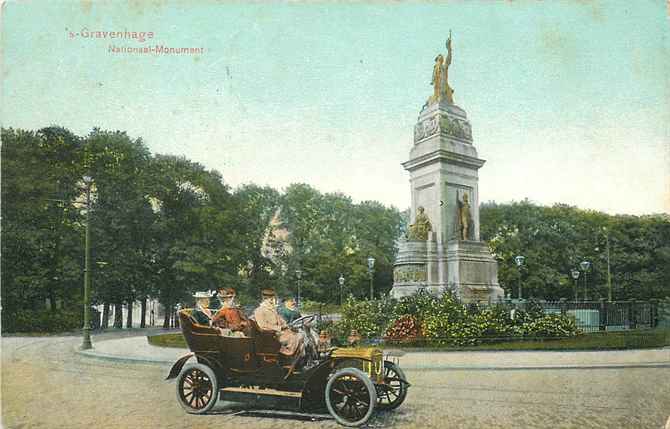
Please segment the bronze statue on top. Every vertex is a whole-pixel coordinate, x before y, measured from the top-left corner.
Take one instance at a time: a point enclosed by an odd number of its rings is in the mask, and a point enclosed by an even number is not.
[[[435,59],[431,84],[434,89],[433,95],[428,100],[428,104],[438,102],[443,99],[452,104],[454,103],[453,98],[454,89],[449,86],[448,79],[448,69],[451,63],[452,57],[451,30],[446,43],[447,53],[446,60],[440,53]]]
[[[415,222],[414,224],[410,225],[407,237],[410,240],[423,241],[427,240],[429,231],[432,231],[432,226],[422,206],[418,207]]]
[[[462,201],[458,201],[458,215],[460,227],[460,240],[466,240],[470,239],[470,233],[471,211],[469,200],[468,193],[464,193]]]

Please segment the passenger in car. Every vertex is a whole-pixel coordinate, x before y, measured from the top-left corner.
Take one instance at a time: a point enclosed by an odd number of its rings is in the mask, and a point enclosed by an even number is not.
[[[212,317],[212,326],[219,329],[220,333],[227,336],[251,336],[251,324],[247,318],[240,309],[235,300],[236,296],[236,291],[232,288],[220,288],[219,295],[222,301],[222,308]]]
[[[196,292],[194,296],[196,303],[195,309],[191,313],[191,318],[198,324],[202,325],[211,326],[212,314],[208,307],[209,305],[210,297],[209,293],[205,292]]]
[[[301,356],[304,351],[304,346],[300,335],[289,328],[287,323],[278,313],[276,308],[277,302],[275,291],[272,289],[262,289],[262,301],[258,307],[254,312],[254,317],[259,328],[266,331],[274,331],[281,345],[280,353],[287,356],[292,356],[299,352]]]
[[[284,300],[284,305],[279,309],[279,313],[284,319],[289,324],[302,316],[296,306],[296,302],[294,298],[289,297]]]

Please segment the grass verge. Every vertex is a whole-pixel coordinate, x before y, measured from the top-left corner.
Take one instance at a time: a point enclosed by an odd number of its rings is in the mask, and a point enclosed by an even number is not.
[[[178,332],[179,333],[174,333],[154,335],[148,336],[147,338],[150,345],[161,347],[184,348],[188,348],[182,333]]]
[[[576,337],[562,338],[531,338],[519,339],[511,338],[502,340],[498,339],[473,346],[459,346],[441,345],[426,343],[422,345],[414,344],[386,343],[387,348],[398,348],[409,351],[503,351],[526,350],[566,351],[587,350],[619,350],[649,348],[656,348],[670,346],[670,328],[654,329],[613,332],[604,332],[584,334]]]

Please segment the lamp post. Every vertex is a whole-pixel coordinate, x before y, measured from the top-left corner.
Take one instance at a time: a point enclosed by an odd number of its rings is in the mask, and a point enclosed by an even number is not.
[[[375,259],[374,257],[370,256],[367,260],[368,267],[368,271],[370,282],[370,300],[374,299],[373,278]]]
[[[86,215],[85,238],[85,257],[84,280],[84,311],[83,340],[81,348],[83,350],[92,349],[92,344],[90,334],[90,280],[91,270],[90,265],[91,255],[90,221],[91,203],[91,190],[93,183],[92,177],[88,176],[83,176],[84,189],[86,196]]]
[[[580,263],[580,267],[581,269],[584,273],[584,301],[588,300],[587,299],[587,274],[589,269],[591,265],[591,262],[585,260]]]
[[[525,259],[525,257],[521,255],[519,255],[514,258],[514,260],[518,268],[518,272],[519,276],[518,279],[518,299],[521,300],[522,298],[522,293],[521,272],[521,268],[524,263]]]
[[[571,275],[574,280],[575,296],[575,302],[578,301],[578,285],[577,281],[580,275],[580,271],[576,269],[572,269],[571,271]]]
[[[297,302],[298,308],[300,308],[301,302],[301,283],[302,271],[298,268],[295,272],[297,280]]]
[[[606,248],[607,270],[607,274],[608,296],[608,301],[611,302],[613,298],[612,285],[611,281],[610,258],[609,235],[607,227],[602,227],[605,234],[606,242]]]

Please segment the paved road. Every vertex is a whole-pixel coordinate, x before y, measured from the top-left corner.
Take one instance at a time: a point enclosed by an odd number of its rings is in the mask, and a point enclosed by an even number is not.
[[[381,415],[370,421],[370,427],[391,428],[662,428],[670,414],[670,370],[666,368],[627,368],[621,369],[502,371],[466,371],[408,370],[407,375],[413,384],[406,403],[396,412]],[[176,402],[173,383],[162,381],[169,368],[160,365],[126,364],[87,358],[74,351],[80,339],[73,337],[21,338],[2,338],[2,415],[4,428],[192,428],[212,427],[223,428],[334,428],[339,427],[332,420],[270,414],[238,408],[233,404],[222,402],[211,416],[194,416],[185,414]]]

